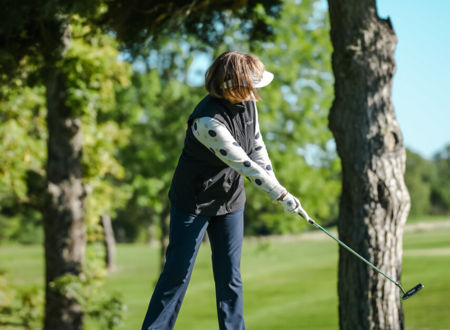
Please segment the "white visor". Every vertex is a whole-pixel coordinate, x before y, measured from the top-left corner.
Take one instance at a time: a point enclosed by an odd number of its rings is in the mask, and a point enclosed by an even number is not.
[[[257,88],[261,88],[266,86],[270,84],[272,81],[274,77],[273,73],[266,71],[264,71],[263,74],[262,79],[259,81],[254,81],[254,87]]]
[[[266,71],[264,71],[262,76],[261,80],[254,79],[253,82],[254,88],[261,88],[266,86],[270,84],[274,77],[273,73]],[[224,87],[225,89],[234,87],[231,80],[228,81],[224,82]],[[244,87],[246,86],[245,82],[242,86]]]

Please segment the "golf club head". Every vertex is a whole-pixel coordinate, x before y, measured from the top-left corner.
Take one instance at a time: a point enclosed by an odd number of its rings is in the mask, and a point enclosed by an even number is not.
[[[403,295],[402,300],[405,300],[409,298],[415,294],[419,291],[424,287],[423,284],[420,283],[408,291]]]

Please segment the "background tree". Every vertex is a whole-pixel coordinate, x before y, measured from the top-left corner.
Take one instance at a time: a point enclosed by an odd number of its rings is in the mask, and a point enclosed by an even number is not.
[[[79,38],[86,37],[89,42],[98,41],[97,36],[72,30],[80,27],[73,24],[78,12],[86,14],[92,7],[63,2],[50,1],[37,7],[31,2],[16,3],[7,1],[3,4],[8,14],[2,16],[2,22],[0,30],[0,41],[2,48],[0,63],[2,70],[1,80],[4,86],[11,86],[10,82],[20,79],[24,85],[43,86],[43,97],[46,101],[48,138],[47,145],[47,163],[45,173],[46,181],[43,192],[46,197],[42,205],[45,232],[46,270],[46,303],[45,328],[54,329],[58,328],[77,329],[82,327],[83,319],[83,310],[77,297],[64,290],[68,287],[60,284],[67,283],[68,276],[77,276],[83,271],[85,242],[84,220],[86,215],[85,204],[86,189],[83,181],[82,160],[83,156],[81,130],[83,113],[88,113],[97,105],[93,100],[100,95],[100,100],[108,86],[108,82],[99,83],[98,79],[103,80],[105,76],[95,76],[96,65],[88,61],[77,61],[75,53],[80,50],[72,40],[74,32]],[[92,97],[87,99],[86,91],[100,90]],[[91,59],[99,61],[95,54]],[[110,166],[106,163],[102,166]]]
[[[329,118],[329,125],[336,139],[337,150],[342,162],[342,192],[339,211],[338,228],[340,238],[373,263],[396,279],[400,279],[401,267],[403,226],[406,220],[410,206],[409,197],[403,178],[405,166],[405,152],[402,135],[395,116],[391,98],[392,80],[395,71],[394,52],[397,39],[389,19],[382,19],[378,16],[375,0],[350,0],[342,1],[328,0],[331,28],[330,34],[334,49],[332,60],[335,83],[335,97]],[[338,280],[339,302],[339,320],[341,329],[403,329],[403,316],[399,289],[341,248],[339,252],[339,273]]]
[[[436,175],[437,175],[435,163],[433,161],[422,158],[419,154],[407,149],[406,152],[406,157],[405,182],[409,192],[411,200],[411,205],[410,216],[417,216],[430,214],[432,209],[431,199],[433,182],[436,182]]]
[[[75,113],[76,109],[72,109],[65,103],[68,96],[67,75],[62,69],[63,58],[70,46],[70,33],[68,19],[61,15],[45,18],[48,24],[54,23],[53,29],[47,27],[44,32],[51,39],[46,41],[42,53],[44,72],[43,82],[46,89],[48,141],[48,155],[46,169],[46,197],[43,209],[45,240],[46,278],[46,304],[44,324],[45,329],[65,328],[70,329],[81,329],[83,322],[83,313],[77,300],[73,297],[53,288],[52,283],[59,278],[68,274],[79,275],[82,271],[84,261],[85,241],[85,230],[84,226],[86,189],[82,181],[82,170],[81,166],[82,148],[81,121]]]
[[[408,188],[411,198],[411,208],[410,215],[414,217],[426,215],[445,215],[449,213],[450,209],[450,190],[449,179],[450,177],[449,144],[435,154],[432,159],[428,159],[424,158],[419,154],[407,149],[407,153],[405,175],[405,182]]]
[[[450,211],[450,144],[447,144],[443,149],[435,155],[433,161],[436,167],[436,173],[435,180],[432,185],[431,197],[432,211],[433,213],[442,214],[448,214]]]
[[[63,196],[69,193],[56,188],[49,180],[49,190],[51,194],[46,200],[47,204],[44,208],[44,225],[46,236],[46,259],[47,275],[45,327],[54,329],[71,320],[71,326],[77,328],[83,326],[82,315],[92,307],[87,303],[83,304],[80,300],[89,291],[82,289],[78,295],[73,295],[71,286],[79,280],[73,277],[83,273],[79,284],[89,286],[96,278],[95,271],[95,245],[88,245],[88,266],[84,264],[85,241],[94,242],[101,236],[99,221],[101,215],[112,212],[126,197],[126,191],[117,184],[115,190],[108,181],[120,178],[123,174],[123,169],[114,158],[114,149],[126,141],[127,131],[118,127],[114,122],[102,119],[102,114],[114,109],[114,81],[121,85],[127,84],[129,71],[127,64],[117,60],[118,53],[113,39],[100,31],[85,24],[84,20],[75,15],[69,21],[71,41],[57,65],[58,69],[64,80],[58,88],[64,88],[64,95],[58,94],[63,110],[59,108],[47,114],[47,118],[53,120],[58,117],[63,122],[57,123],[51,122],[52,126],[57,132],[49,142],[49,152],[53,150],[55,161],[62,161],[55,170],[47,166],[47,178],[58,169],[69,177],[57,178],[65,190],[75,188],[72,179],[76,174],[82,187],[82,194],[73,196],[73,200],[66,205]],[[74,159],[69,155],[64,156],[60,149],[67,137],[65,129],[67,120],[59,117],[64,113],[74,119],[83,130],[82,136],[77,136],[72,150],[76,152],[76,171],[64,165],[66,160]],[[67,243],[71,246],[72,254],[77,259],[76,268],[72,268],[73,260],[66,257],[65,251]],[[73,225],[67,220],[67,206],[75,216]],[[76,202],[77,198],[81,198],[81,205]],[[83,233],[87,227],[87,236]],[[89,297],[87,301],[94,303]]]

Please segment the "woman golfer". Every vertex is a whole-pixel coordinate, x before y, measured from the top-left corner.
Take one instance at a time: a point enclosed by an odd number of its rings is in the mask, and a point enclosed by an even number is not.
[[[171,205],[170,233],[165,265],[152,296],[142,328],[164,330],[173,328],[188,285],[197,253],[207,230],[211,246],[219,329],[238,330],[245,329],[243,314],[243,297],[240,270],[241,249],[243,238],[243,216],[245,201],[243,176],[268,194],[271,200],[278,201],[286,211],[294,213],[302,210],[298,199],[286,191],[277,180],[259,129],[257,108],[255,103],[259,98],[256,90],[269,84],[273,78],[273,74],[266,71],[262,62],[255,56],[233,51],[228,51],[219,56],[207,71],[205,85],[209,94],[198,104],[189,118],[184,147],[173,178],[169,193]]]

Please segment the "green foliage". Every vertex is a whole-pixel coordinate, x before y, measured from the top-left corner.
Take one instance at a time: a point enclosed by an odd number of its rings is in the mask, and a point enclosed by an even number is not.
[[[74,15],[71,21],[71,42],[67,51],[57,66],[66,74],[67,95],[66,104],[74,116],[79,116],[83,124],[83,180],[88,188],[86,220],[89,242],[95,242],[100,239],[102,234],[99,224],[100,215],[104,213],[114,214],[115,209],[124,204],[129,197],[129,188],[120,182],[124,176],[124,169],[116,158],[116,148],[127,144],[130,130],[125,127],[120,127],[116,122],[105,119],[105,114],[114,111],[116,89],[125,88],[129,81],[131,70],[129,63],[118,60],[117,44],[112,37],[86,25],[86,21]],[[36,217],[40,221],[39,206],[40,208],[39,194],[43,189],[46,150],[45,101],[45,90],[40,84],[32,88],[20,86],[4,88],[2,95],[0,113],[5,120],[0,125],[0,135],[3,141],[1,153],[0,177],[1,209],[0,224],[6,223],[7,232],[2,232],[0,239],[30,239]],[[121,323],[125,307],[122,303],[119,294],[105,295],[101,287],[105,273],[103,259],[103,246],[91,243],[87,250],[87,261],[82,276],[64,275],[51,284],[52,288],[79,302],[85,313],[98,320],[102,329],[113,329]],[[37,322],[34,310],[43,306],[33,306],[32,294],[22,294],[21,316],[23,324]]]
[[[411,208],[410,215],[414,217],[429,214],[448,214],[450,210],[450,146],[446,146],[441,151],[436,154],[432,160],[424,159],[420,155],[407,149],[407,155],[405,175],[405,180],[411,199]]]
[[[67,87],[68,95],[66,99],[66,104],[73,112],[73,116],[84,115],[89,115],[95,118],[95,114],[99,112],[106,112],[114,110],[115,100],[114,82],[124,87],[129,84],[130,67],[128,63],[118,60],[119,53],[117,41],[110,35],[101,33],[101,31],[91,26],[87,25],[86,20],[74,15],[71,20],[71,42],[70,47],[63,59],[59,64],[61,70],[66,73],[67,79]]]
[[[435,181],[436,173],[436,168],[432,161],[426,160],[419,155],[407,149],[406,167],[405,174],[405,183],[408,189],[410,195],[411,203],[410,215],[413,216],[429,214],[431,210],[431,204],[430,200],[431,194],[431,184]]]
[[[120,127],[116,122],[104,119],[104,115],[114,110],[116,105],[115,95],[116,89],[125,88],[129,82],[131,68],[128,63],[118,60],[117,43],[111,35],[102,34],[99,30],[86,25],[86,20],[74,15],[71,20],[72,41],[63,59],[57,64],[67,76],[67,95],[66,104],[71,110],[74,116],[80,116],[83,124],[83,176],[89,192],[87,199],[87,221],[90,240],[96,240],[100,231],[98,224],[100,215],[104,213],[114,214],[114,210],[124,204],[129,197],[130,191],[120,181],[124,176],[124,169],[116,158],[116,150],[127,143],[130,130],[126,127]],[[41,217],[40,213],[42,192],[45,187],[45,171],[47,131],[45,120],[45,88],[39,84],[33,87],[26,86],[27,78],[34,67],[30,65],[23,73],[25,78],[13,80],[10,84],[1,86],[0,113],[1,118],[0,131],[1,144],[0,151],[0,223],[5,230],[0,233],[0,240],[14,239],[23,242],[37,242],[43,237],[34,233],[40,225]]]
[[[39,81],[45,72],[44,67],[59,58],[59,52],[67,23],[73,16],[78,15],[84,18],[89,26],[95,26],[105,33],[112,32],[125,47],[134,54],[138,54],[146,44],[152,43],[158,37],[181,31],[188,34],[195,35],[205,43],[216,44],[220,41],[232,11],[246,23],[242,27],[244,32],[250,34],[255,38],[265,38],[272,33],[270,27],[254,13],[255,6],[263,6],[269,15],[276,16],[280,7],[280,0],[241,1],[243,0],[197,1],[180,0],[172,1],[116,0],[75,1],[49,0],[40,2],[38,7],[34,0],[3,0],[0,15],[0,82],[7,82],[9,78],[20,75],[21,62],[25,57],[37,67],[37,73],[33,78]]]
[[[113,181],[122,179],[125,171],[115,158],[116,147],[127,143],[127,138],[130,132],[126,127],[120,127],[113,121],[101,120],[102,114],[115,110],[115,88],[124,88],[129,82],[131,71],[129,63],[118,60],[119,53],[115,39],[110,34],[102,34],[100,30],[88,25],[87,20],[74,15],[68,19],[71,27],[71,41],[69,47],[62,60],[56,64],[67,76],[67,94],[66,105],[70,108],[74,116],[80,116],[83,123],[83,174],[90,191],[87,202],[87,221],[94,227],[103,212],[113,213],[128,197],[128,191],[125,186]],[[2,210],[17,209],[17,205],[35,201],[34,207],[38,207],[38,201],[32,200],[31,191],[34,186],[39,194],[41,187],[36,187],[45,176],[46,142],[47,137],[45,121],[45,89],[39,84],[32,88],[25,85],[29,80],[16,78],[8,85],[2,85],[0,104],[0,113],[3,119],[0,128],[0,136],[3,142],[0,148],[0,197]],[[22,73],[26,78],[32,70],[39,70],[30,64]],[[7,217],[5,213],[15,215],[13,211],[3,212],[0,222],[4,222]],[[75,7],[68,6],[64,10],[79,10]],[[12,228],[8,237],[16,233]],[[55,7],[63,5],[55,2]]]
[[[39,198],[43,185],[42,180],[44,173],[43,169],[46,156],[46,136],[44,88],[40,87],[32,87],[23,86],[23,81],[18,79],[9,86],[0,86],[0,138],[1,142],[0,147],[0,228],[0,241],[11,240],[27,243],[39,242],[42,237],[41,233],[36,236],[42,216],[36,211],[40,204]]]
[[[114,329],[121,326],[123,323],[124,318],[124,314],[126,311],[126,306],[124,305],[122,295],[117,292],[109,297],[98,301],[89,308],[87,315],[99,321],[102,329]]]
[[[448,214],[450,211],[450,143],[444,147],[442,151],[438,152],[435,156],[433,161],[436,167],[436,176],[432,186],[431,201],[434,213],[444,214]]]
[[[185,0],[169,1],[117,0],[109,1],[107,9],[102,16],[101,22],[116,31],[118,39],[122,41],[128,49],[137,54],[142,49],[142,45],[171,34],[193,35],[207,45],[214,46],[221,42],[225,32],[228,28],[231,15],[238,17],[242,22],[241,31],[253,38],[265,39],[272,34],[271,26],[255,12],[255,8],[262,7],[270,15],[275,18],[278,14],[281,6],[281,0],[265,0],[253,1],[231,0],[201,1],[201,2]]]
[[[42,321],[43,313],[43,293],[37,285],[17,287],[12,285],[11,284],[3,273],[0,273],[0,326],[6,328],[39,329]]]
[[[0,83],[8,84],[11,79],[22,75],[22,62],[25,60],[35,68],[29,80],[30,84],[38,84],[42,82],[46,72],[45,66],[59,58],[59,51],[61,47],[61,39],[64,38],[65,27],[73,15],[79,15],[94,22],[106,8],[103,0],[86,1],[47,0],[40,2],[38,6],[34,0],[24,0],[19,2],[12,0],[2,0],[2,6],[5,10],[0,11]]]
[[[126,311],[126,307],[121,293],[114,291],[105,291],[103,282],[106,275],[103,260],[104,251],[100,244],[90,244],[87,249],[87,261],[85,269],[80,276],[68,275],[61,276],[50,284],[51,289],[57,290],[69,299],[76,299],[87,316],[94,320],[100,329],[114,329],[122,325]],[[44,292],[42,284],[23,285],[19,286],[11,282],[4,273],[0,273],[0,327],[28,329],[40,329],[43,320]]]
[[[49,284],[52,290],[56,290],[69,299],[75,299],[80,305],[84,313],[99,324],[101,329],[114,329],[122,324],[127,308],[123,301],[122,295],[118,291],[113,291],[109,293],[104,290],[104,279],[107,274],[105,269],[104,260],[105,252],[101,243],[92,243],[87,245],[86,254],[86,263],[83,272],[80,276],[76,276],[69,274],[59,277]]]
[[[280,19],[273,22],[276,37],[272,43],[263,43],[258,47],[262,48],[260,57],[270,70],[274,72],[276,78],[267,91],[260,91],[264,99],[261,109],[262,130],[265,134],[271,157],[274,162],[274,167],[280,182],[285,184],[289,191],[298,196],[311,215],[323,221],[330,221],[337,216],[337,199],[340,192],[340,164],[334,148],[334,144],[331,133],[328,129],[328,113],[333,97],[333,77],[331,71],[331,46],[328,35],[329,27],[327,12],[317,6],[318,1],[285,1]]]
[[[77,300],[85,314],[96,320],[101,325],[101,329],[114,329],[122,324],[126,309],[121,294],[114,292],[109,295],[103,289],[100,283],[103,282],[99,278],[83,272],[82,276],[67,275],[59,277],[58,279],[51,283],[51,289],[56,290],[68,298],[72,298]]]

